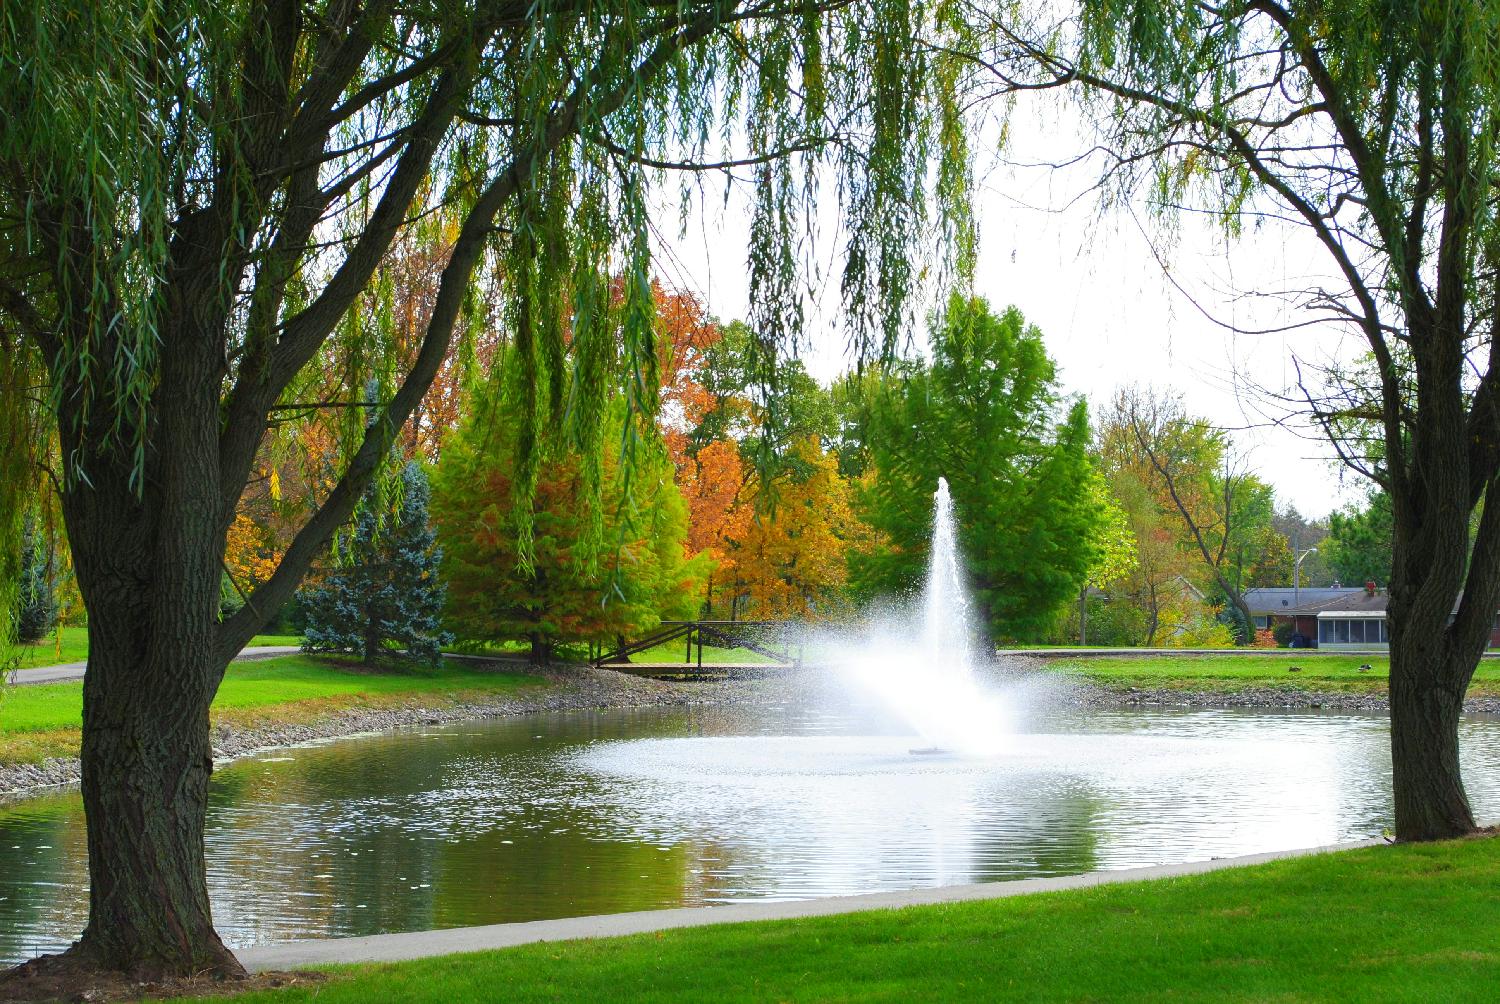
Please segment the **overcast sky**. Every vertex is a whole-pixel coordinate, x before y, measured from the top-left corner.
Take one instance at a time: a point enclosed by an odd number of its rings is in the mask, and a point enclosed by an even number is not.
[[[1308,319],[1282,298],[1263,294],[1300,287],[1328,274],[1327,257],[1301,228],[1270,222],[1228,244],[1209,220],[1184,219],[1164,258],[1171,278],[1152,254],[1152,243],[1166,244],[1142,205],[1105,212],[1087,191],[1094,177],[1086,167],[1060,171],[1033,165],[1061,161],[1085,146],[1069,115],[1039,102],[1016,112],[1004,161],[988,156],[979,166],[977,291],[998,307],[1013,303],[1041,329],[1065,390],[1103,403],[1124,383],[1149,384],[1181,391],[1189,410],[1231,431],[1253,469],[1275,486],[1278,498],[1309,516],[1322,516],[1355,496],[1359,483],[1330,462],[1331,450],[1295,422],[1298,432],[1273,426],[1269,418],[1287,418],[1287,409],[1271,406],[1253,388],[1287,389],[1294,382],[1293,356],[1316,361],[1349,357],[1363,348],[1354,337],[1332,328],[1304,328],[1288,333],[1237,335],[1204,314],[1244,329],[1268,329]],[[726,207],[690,212],[685,234],[679,236],[675,206],[662,212],[661,274],[671,284],[691,288],[721,320],[747,315],[745,264],[748,213],[743,195],[731,194]],[[837,239],[828,220],[818,247],[825,282],[810,320],[812,350],[805,357],[813,374],[826,381],[848,366],[841,333],[837,329]]]

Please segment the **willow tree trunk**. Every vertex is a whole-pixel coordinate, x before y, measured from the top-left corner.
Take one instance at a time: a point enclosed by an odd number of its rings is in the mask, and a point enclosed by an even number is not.
[[[214,931],[206,882],[204,823],[212,761],[208,713],[213,691],[204,682],[214,677],[187,647],[176,657],[152,658],[128,623],[112,626],[112,610],[91,611],[89,667],[85,683],[82,791],[88,826],[90,921],[74,951],[110,969],[126,969],[147,977],[205,971],[228,974],[244,972]]]
[[[204,827],[212,759],[208,711],[227,661],[215,645],[225,528],[219,515],[218,398],[223,362],[213,354],[214,338],[183,336],[162,360],[162,388],[153,407],[150,444],[141,470],[106,454],[63,491],[62,506],[89,621],[89,658],[83,687],[82,792],[86,818],[90,896],[89,922],[70,954],[76,961],[144,976],[245,973],[213,929],[206,879]],[[98,414],[60,423],[65,455],[86,443],[109,442],[105,431],[91,426],[109,418]]]
[[[1460,773],[1458,727],[1465,693],[1477,656],[1464,659],[1443,642],[1444,619],[1430,625],[1410,618],[1393,618],[1390,623],[1390,719],[1396,837],[1402,841],[1443,839],[1471,833],[1476,827]]]

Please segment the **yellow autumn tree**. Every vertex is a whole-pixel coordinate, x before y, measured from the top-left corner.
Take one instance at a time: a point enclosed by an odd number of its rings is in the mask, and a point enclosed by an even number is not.
[[[756,619],[827,619],[847,611],[847,556],[851,548],[867,547],[873,531],[854,514],[852,503],[853,483],[839,475],[836,456],[824,449],[816,436],[808,436],[792,446],[791,459],[768,494],[770,504],[741,527],[731,549],[741,616]]]

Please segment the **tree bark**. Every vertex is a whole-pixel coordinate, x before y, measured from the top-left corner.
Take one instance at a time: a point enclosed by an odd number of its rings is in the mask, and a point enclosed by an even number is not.
[[[207,972],[238,977],[245,972],[214,930],[207,888],[204,841],[204,809],[212,766],[208,713],[213,691],[202,682],[213,676],[186,648],[176,660],[140,659],[139,637],[110,629],[111,611],[93,607],[90,622],[90,657],[85,687],[82,757],[82,791],[88,826],[90,920],[74,951],[90,962],[147,978]]]
[[[216,537],[207,506],[196,520],[172,506],[172,517],[152,519],[124,485],[104,486],[102,477],[93,489],[77,488],[63,498],[79,579],[89,610],[89,659],[84,682],[81,789],[88,826],[90,922],[69,954],[80,963],[129,972],[144,979],[206,973],[241,977],[245,972],[214,931],[206,882],[203,814],[212,765],[208,710],[224,669],[213,661],[211,639],[217,601],[217,563],[193,558],[194,551],[212,554]]]
[[[172,303],[167,314],[181,323],[161,366],[163,390],[153,404],[147,460],[138,477],[128,458],[102,456],[61,497],[79,585],[89,614],[89,658],[83,686],[81,786],[87,824],[90,918],[69,954],[72,961],[152,978],[201,974],[244,976],[244,970],[214,931],[207,888],[204,844],[205,810],[212,760],[208,712],[226,666],[215,647],[225,530],[217,518],[218,463],[217,418],[222,363],[200,321],[207,312]],[[78,424],[65,412],[59,428],[65,452],[83,454],[87,444],[108,441],[98,427],[110,417],[98,412]]]
[[[1080,646],[1087,646],[1087,584],[1080,591],[1079,603],[1080,623]]]
[[[529,660],[532,665],[543,666],[549,664],[551,660],[552,646],[540,632],[533,632],[530,637],[530,649]]]
[[[1402,841],[1442,840],[1470,833],[1477,829],[1460,775],[1457,730],[1466,687],[1455,683],[1460,679],[1468,681],[1458,659],[1445,655],[1413,625],[1391,621],[1390,717],[1396,838]]]

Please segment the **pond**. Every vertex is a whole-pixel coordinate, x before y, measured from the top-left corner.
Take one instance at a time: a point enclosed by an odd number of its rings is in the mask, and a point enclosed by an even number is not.
[[[916,755],[912,736],[862,713],[783,706],[569,713],[361,737],[254,756],[222,767],[215,775],[208,818],[209,877],[218,927],[231,946],[750,900],[793,899],[1112,869],[1299,847],[1378,835],[1390,824],[1387,720],[1380,716],[1255,711],[1113,710],[1040,714],[994,756]],[[85,829],[76,791],[0,805],[0,963],[66,946],[86,917]],[[1477,814],[1488,820],[1500,813],[1500,721],[1471,719],[1463,724],[1464,770]]]

